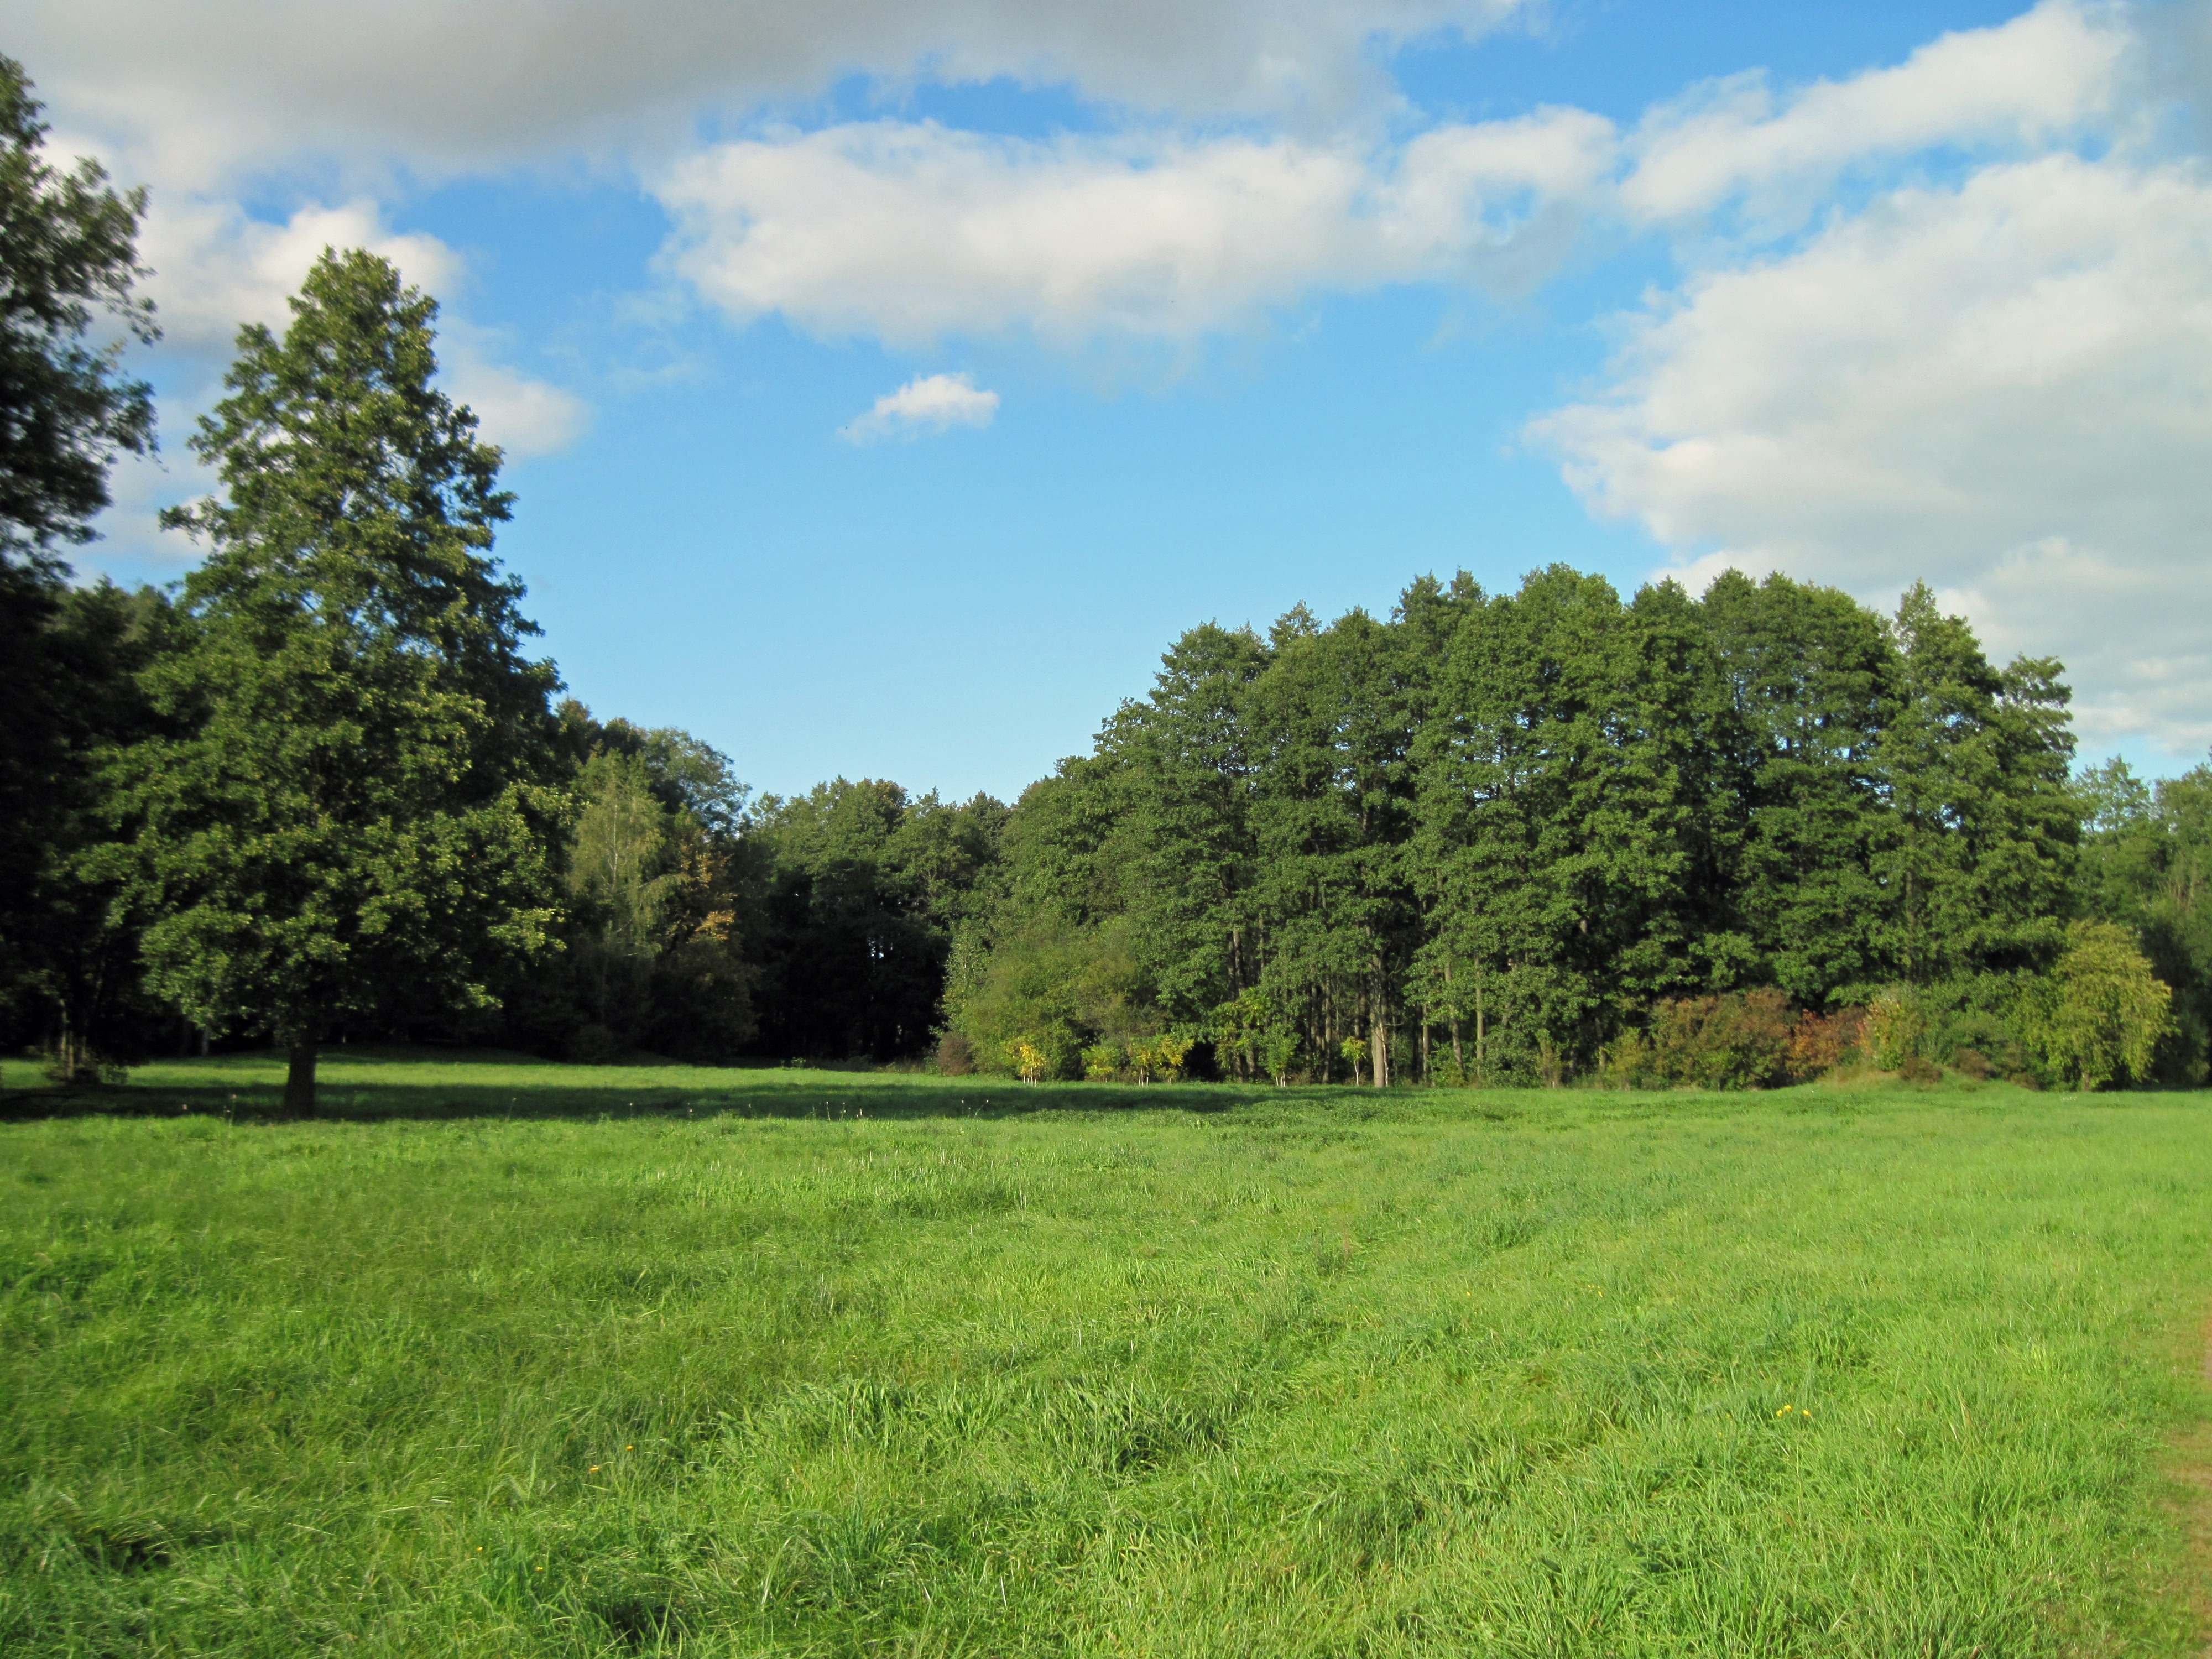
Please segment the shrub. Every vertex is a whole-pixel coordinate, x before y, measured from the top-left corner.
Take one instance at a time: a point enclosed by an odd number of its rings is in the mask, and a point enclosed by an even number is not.
[[[1931,1057],[1942,1060],[1962,1074],[1978,1079],[1992,1075],[2013,1075],[2030,1068],[2020,1036],[2017,1021],[1990,1008],[1970,1006],[1958,1010],[1938,1021],[1929,1049]]]
[[[1718,1089],[1772,1086],[1790,1079],[1789,1062],[1795,1021],[1784,993],[1771,988],[1721,996],[1680,1000],[1656,1005],[1651,1034],[1650,1070],[1670,1084]]]
[[[1339,1055],[1352,1073],[1352,1079],[1354,1085],[1360,1083],[1368,1053],[1368,1045],[1365,1040],[1356,1036],[1347,1036],[1340,1042]]]
[[[1644,1032],[1632,1028],[1601,1051],[1596,1079],[1601,1086],[1623,1089],[1645,1086],[1656,1079],[1652,1045]]]
[[[1117,926],[1071,932],[1039,925],[994,941],[986,961],[968,960],[946,988],[947,1026],[970,1041],[974,1064],[985,1070],[1013,1070],[1012,1045],[1027,1043],[1042,1056],[1047,1079],[1072,1079],[1084,1075],[1082,1053],[1086,1047],[1127,1039],[1157,1024],[1159,1018],[1124,930]]]
[[[1003,1043],[1000,1051],[1001,1066],[1024,1082],[1066,1081],[1082,1076],[1080,1048],[1074,1036],[1063,1028],[1048,1028],[1023,1034]]]
[[[2078,921],[2069,929],[2068,946],[2040,996],[2031,1000],[2026,1012],[2030,1039],[2057,1074],[2092,1091],[2119,1079],[2146,1077],[2170,1024],[2171,990],[2156,977],[2130,933],[2109,922]]]
[[[1093,1081],[1111,1081],[1119,1076],[1124,1069],[1127,1057],[1122,1044],[1102,1042],[1085,1048],[1081,1053],[1085,1078]]]
[[[1940,1080],[1942,1070],[1935,1062],[1918,1054],[1911,1054],[1905,1057],[1896,1068],[1904,1080],[1917,1085],[1929,1085]]]
[[[574,1064],[603,1065],[613,1062],[623,1051],[623,1047],[617,1036],[608,1025],[589,1022],[574,1031],[565,1047],[565,1058]]]
[[[1169,1033],[1131,1042],[1127,1046],[1127,1062],[1140,1085],[1152,1080],[1172,1081],[1178,1076],[1194,1045],[1194,1039],[1187,1036]]]
[[[1902,1070],[1906,1060],[1922,1055],[1929,1036],[1929,1020],[1918,1000],[1909,989],[1893,988],[1875,997],[1866,1010],[1865,1040],[1876,1064],[1886,1070]]]
[[[976,1070],[974,1044],[962,1033],[948,1031],[940,1036],[934,1055],[934,1068],[940,1074],[949,1076],[967,1076]]]
[[[1847,1055],[1858,1048],[1864,1036],[1868,1011],[1850,1007],[1828,1016],[1808,1011],[1800,1015],[1793,1026],[1784,1060],[1784,1069],[1792,1082],[1806,1082],[1836,1068]]]

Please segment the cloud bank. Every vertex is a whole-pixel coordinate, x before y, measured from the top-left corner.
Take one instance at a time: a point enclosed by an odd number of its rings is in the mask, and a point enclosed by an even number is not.
[[[255,322],[282,331],[289,320],[289,300],[325,247],[364,247],[391,260],[408,282],[434,295],[449,295],[463,283],[463,261],[437,237],[392,231],[379,204],[365,197],[336,206],[303,205],[281,225],[254,219],[236,204],[167,192],[151,198],[140,239],[140,258],[153,270],[144,291],[155,301],[167,348],[195,367],[204,387],[228,360],[240,327]],[[449,394],[476,410],[485,436],[519,457],[556,452],[568,446],[588,422],[589,408],[573,393],[497,362],[489,337],[448,314],[439,322],[441,378]]]
[[[43,0],[11,17],[9,51],[27,62],[47,94],[130,153],[138,176],[198,185],[264,166],[272,153],[449,173],[585,149],[680,146],[700,112],[746,113],[780,99],[809,98],[846,75],[964,82],[1006,76],[1032,84],[1070,83],[1091,100],[1187,116],[1256,115],[1326,120],[1389,101],[1389,88],[1374,58],[1395,44],[1449,33],[1477,37],[1512,18],[1523,0],[672,0],[644,11],[613,0],[362,0],[344,6],[301,5],[295,0],[209,0],[185,7],[152,0]]]
[[[906,123],[854,124],[800,136],[722,144],[670,170],[655,189],[678,227],[668,262],[696,290],[740,322],[777,313],[812,331],[921,345],[947,333],[1027,331],[1067,343],[1103,334],[1185,339],[1244,325],[1256,314],[1317,289],[1358,291],[1395,282],[1470,278],[1509,269],[1528,240],[1559,228],[1547,205],[1587,187],[1606,162],[1611,125],[1580,112],[1546,112],[1523,119],[1424,134],[1384,166],[1354,149],[1276,139],[1022,142]]]
[[[609,0],[378,0],[337,9],[241,0],[181,9],[140,0],[38,0],[9,46],[125,175],[162,182],[146,239],[172,343],[212,362],[240,319],[282,320],[282,301],[325,240],[375,246],[437,292],[465,274],[442,242],[392,230],[380,204],[402,172],[434,178],[550,157],[624,157],[672,222],[660,271],[738,325],[774,315],[812,335],[924,349],[961,337],[1018,337],[1064,353],[1112,340],[1194,345],[1258,325],[1314,297],[1413,285],[1525,294],[1580,247],[1656,246],[1674,270],[1623,318],[1611,368],[1528,427],[1594,512],[1643,526],[1680,571],[1778,568],[1881,600],[1926,574],[2002,649],[2052,650],[2069,662],[2092,741],[2148,738],[2183,754],[2212,741],[2212,566],[2196,555],[2212,489],[2212,179],[2192,155],[2156,146],[2212,58],[2212,4],[2043,0],[2002,25],[1945,34],[1893,64],[1793,88],[1753,72],[1695,86],[1630,119],[1553,107],[1507,120],[1419,123],[1388,82],[1390,51],[1443,32],[1475,38],[1528,10],[1521,0],[827,0],[800,13],[768,0],[674,0],[647,26]],[[854,72],[888,84],[1009,77],[1075,88],[1106,130],[1028,140],[894,118],[798,128],[759,125]],[[454,325],[447,379],[518,453],[568,442],[589,415],[574,396],[499,365],[491,337]],[[915,379],[842,430],[854,442],[989,422],[997,399],[959,375]],[[232,204],[235,181],[293,170],[325,197],[268,222]],[[706,143],[696,123],[713,113],[756,124]]]
[[[1982,168],[1954,190],[1895,190],[1790,252],[1741,268],[1710,271],[1630,321],[1627,341],[1603,394],[1540,418],[1530,432],[1564,457],[1568,478],[1601,514],[1632,518],[1701,569],[1729,563],[1789,572],[1880,596],[1923,575],[1977,618],[2000,647],[2057,651],[2084,688],[2083,730],[2098,740],[2147,732],[2179,752],[2212,744],[2212,567],[2203,553],[2212,493],[2212,185],[2193,164],[2136,166],[2063,154]]]

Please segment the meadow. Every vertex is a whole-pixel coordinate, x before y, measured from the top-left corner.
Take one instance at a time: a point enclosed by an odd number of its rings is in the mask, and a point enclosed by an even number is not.
[[[603,1066],[332,1051],[320,1120],[273,1116],[282,1067],[265,1055],[155,1065],[115,1089],[42,1095],[11,1065],[0,1113],[0,1652],[43,1655],[2176,1655],[2199,1651],[2185,1459],[2208,1419],[2202,1322],[2212,1298],[2212,1096],[2043,1096],[1996,1084],[1818,1085],[1756,1095],[1066,1087],[873,1073]]]

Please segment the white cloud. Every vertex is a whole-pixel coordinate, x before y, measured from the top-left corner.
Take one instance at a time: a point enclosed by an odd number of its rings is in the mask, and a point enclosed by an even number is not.
[[[166,192],[152,198],[140,238],[140,257],[154,271],[144,289],[155,301],[167,348],[199,364],[204,381],[229,358],[239,327],[251,322],[282,330],[290,319],[289,301],[325,248],[364,247],[391,260],[406,281],[434,295],[450,295],[464,280],[462,263],[451,248],[433,235],[394,233],[373,200],[301,206],[282,225],[253,219],[238,204]],[[572,393],[495,362],[485,336],[447,313],[439,320],[442,378],[450,393],[477,410],[485,435],[518,456],[564,448],[587,422],[588,407]]]
[[[95,520],[100,539],[69,552],[69,562],[82,574],[111,574],[124,580],[164,580],[198,558],[204,550],[182,532],[161,530],[158,520],[161,509],[203,496],[219,487],[214,472],[199,465],[172,433],[159,455],[149,457],[120,456],[111,469],[108,482],[111,506]]]
[[[2131,35],[2115,9],[2069,0],[2044,0],[2034,9],[2001,26],[1949,33],[1913,52],[1905,64],[1803,88],[1778,103],[1760,75],[1746,76],[1699,88],[1690,99],[1651,111],[1631,141],[1637,161],[1620,187],[1620,202],[1632,216],[1650,221],[1704,213],[1741,191],[1757,196],[1781,188],[1816,186],[1838,169],[1870,157],[1900,155],[1940,144],[2033,143],[2074,129],[2109,109]]]
[[[2212,182],[2191,165],[2148,166],[2062,154],[1984,167],[1956,189],[1899,189],[1784,255],[1703,275],[1634,318],[1606,395],[1553,412],[1530,428],[1563,456],[1568,477],[1599,513],[1634,518],[1686,560],[1785,570],[1881,599],[1923,576],[1976,617],[1999,649],[2056,652],[2070,665],[2092,738],[2145,733],[2180,752],[2212,742],[2212,564],[2203,556],[2212,490]]]
[[[1551,205],[1591,186],[1611,157],[1611,125],[1581,111],[1548,110],[1522,119],[1431,131],[1393,158],[1286,138],[1014,141],[907,123],[852,124],[801,136],[722,144],[670,170],[655,191],[678,224],[668,263],[708,298],[741,320],[775,312],[819,334],[862,333],[902,343],[922,343],[948,333],[1027,330],[1065,342],[1104,333],[1181,340],[1245,324],[1256,313],[1317,289],[1367,289],[1389,283],[1510,275],[1536,246],[1556,246],[1564,229]]]
[[[439,342],[441,381],[449,396],[477,414],[482,437],[500,446],[511,459],[556,453],[571,445],[589,425],[592,410],[585,401],[567,390],[524,374],[492,359],[475,330],[448,321],[442,324]]]
[[[227,359],[239,327],[251,321],[281,329],[289,319],[288,301],[325,247],[365,247],[392,261],[408,281],[434,294],[450,293],[461,276],[459,260],[434,236],[392,233],[375,203],[362,198],[333,207],[313,204],[301,207],[282,225],[255,220],[237,204],[163,191],[151,199],[140,238],[139,258],[155,271],[144,289],[155,300],[168,343],[198,356]]]
[[[1155,111],[1329,117],[1388,97],[1373,49],[1449,30],[1475,36],[1509,19],[1524,0],[674,0],[644,11],[614,0],[368,0],[339,7],[276,0],[31,0],[10,10],[9,42],[58,110],[109,134],[145,178],[198,185],[302,158],[334,157],[441,172],[605,145],[681,144],[700,111],[749,111],[769,100],[812,94],[844,75],[1074,83],[1086,96]]]
[[[860,446],[890,437],[911,437],[925,431],[944,432],[954,426],[988,427],[993,420],[1001,400],[998,392],[975,388],[969,373],[941,374],[915,379],[877,399],[870,410],[840,429],[840,435]]]
[[[243,318],[272,321],[323,242],[376,246],[436,293],[463,274],[443,243],[393,233],[369,196],[409,170],[426,178],[579,155],[627,159],[676,222],[665,268],[737,320],[778,313],[805,331],[919,344],[957,334],[1026,333],[1061,347],[1130,338],[1184,346],[1316,295],[1425,283],[1523,289],[1550,271],[1585,224],[1687,238],[1717,221],[1734,240],[1691,247],[1692,274],[1626,321],[1625,347],[1602,391],[1532,424],[1596,510],[1638,520],[1686,564],[1782,568],[1881,600],[1924,574],[2004,648],[2057,649],[2073,665],[2090,735],[2152,733],[2180,748],[2212,740],[2211,574],[2200,552],[2212,485],[2212,183],[2189,165],[2146,161],[2155,100],[2200,98],[2212,7],[2044,0],[2004,25],[1945,34],[1894,66],[1791,90],[1753,74],[1697,87],[1622,133],[1593,113],[1558,109],[1385,141],[1390,49],[1441,29],[1475,35],[1532,8],[1527,0],[672,0],[646,15],[609,0],[376,0],[326,8],[284,0],[30,0],[10,16],[11,41],[63,120],[126,178],[159,185],[145,242],[173,346],[211,364]],[[699,146],[701,114],[758,119],[850,74],[950,83],[1005,75],[1138,113],[1116,135],[1024,142],[887,119]],[[490,335],[448,330],[448,383],[517,453],[559,447],[588,416],[573,396],[498,365]],[[844,430],[854,441],[990,420],[996,395],[939,374],[900,387]],[[324,196],[362,196],[269,225],[218,199],[247,179],[311,179]]]
[[[1029,330],[1065,343],[1105,333],[1188,341],[1318,291],[1362,291],[1395,283],[1447,281],[1525,287],[1549,273],[1580,226],[1592,218],[1676,222],[1743,199],[1787,228],[1841,168],[1951,144],[2034,149],[2110,111],[2132,38],[2116,13],[2070,0],[2045,0],[2006,25],[1944,35],[1899,64],[1777,98],[1757,76],[1719,84],[1650,113],[1626,139],[1596,114],[1554,107],[1515,120],[1439,126],[1393,149],[1341,138],[1136,136],[1026,143],[903,122],[861,123],[714,146],[665,168],[653,189],[678,224],[667,263],[708,298],[741,320],[775,312],[820,335],[860,334],[913,345],[951,333]]]

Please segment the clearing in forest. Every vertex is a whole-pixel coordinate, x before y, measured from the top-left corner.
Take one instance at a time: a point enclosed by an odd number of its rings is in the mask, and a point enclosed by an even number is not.
[[[332,1054],[322,1121],[267,1120],[282,1067],[253,1058],[173,1063],[77,1104],[9,1095],[0,1155],[0,1649],[10,1654],[1363,1655],[2194,1653],[2184,1514],[2164,1446],[2206,1419],[2194,1360],[2212,1279],[2212,1096],[2040,1097],[2004,1086],[1805,1088],[1755,1096],[1066,1088],[878,1074],[608,1068]]]

